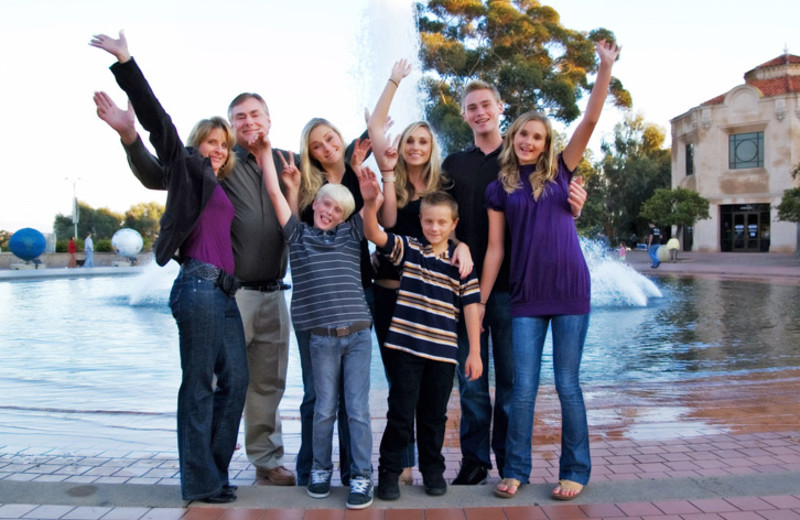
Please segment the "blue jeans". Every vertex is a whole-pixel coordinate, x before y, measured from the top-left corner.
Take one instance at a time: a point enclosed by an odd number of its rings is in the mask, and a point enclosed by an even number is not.
[[[311,335],[309,348],[314,379],[315,401],[313,431],[313,469],[332,470],[332,444],[333,428],[340,405],[340,388],[342,389],[347,416],[350,442],[349,449],[351,456],[350,476],[360,476],[371,477],[371,463],[372,441],[369,408],[369,376],[371,357],[371,333],[369,328],[341,337]]]
[[[174,282],[169,303],[179,331],[182,380],[178,395],[177,428],[182,497],[186,500],[200,499],[216,494],[228,483],[228,467],[234,451],[249,381],[246,348],[241,318],[235,300],[209,281],[193,276],[191,267],[184,267]]]
[[[93,250],[86,250],[85,253],[85,260],[83,266],[84,268],[94,267],[93,258]]]
[[[658,250],[660,246],[659,244],[654,244],[648,247],[648,254],[652,262],[651,267],[658,267],[660,264],[657,254]]]
[[[509,418],[504,476],[527,483],[531,472],[531,444],[533,429],[534,408],[539,384],[542,352],[549,324],[552,328],[554,377],[556,389],[561,406],[562,434],[559,479],[568,479],[585,485],[589,480],[591,468],[587,418],[579,377],[580,364],[589,321],[589,314],[512,318],[514,364],[515,368],[513,394],[509,409]]]
[[[296,461],[297,485],[302,486],[308,485],[314,457],[313,453],[314,413],[316,401],[316,394],[310,349],[311,337],[310,330],[295,331],[300,357],[301,371],[303,382],[303,396],[300,407],[301,429],[301,442]],[[349,470],[351,463],[349,451],[349,445],[350,439],[343,388],[340,388],[338,393],[341,397],[338,409],[338,426],[340,474],[343,483],[349,482],[350,475]]]
[[[496,291],[491,293],[486,305],[486,310],[483,324],[485,329],[481,336],[481,357],[484,369],[481,377],[473,381],[468,381],[464,375],[463,368],[469,352],[469,344],[464,320],[459,320],[458,331],[458,374],[461,410],[460,442],[463,460],[491,469],[490,445],[495,454],[499,474],[504,477],[504,467],[506,452],[506,440],[508,421],[507,408],[512,393],[514,373],[512,350],[511,317],[509,293]],[[489,341],[490,333],[495,371],[495,403],[493,411],[489,389]]]

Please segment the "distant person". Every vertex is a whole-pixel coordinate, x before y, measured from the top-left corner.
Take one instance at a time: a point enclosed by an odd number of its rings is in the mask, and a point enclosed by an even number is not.
[[[342,399],[347,412],[349,468],[347,472],[350,489],[346,504],[348,509],[364,509],[373,503],[372,462],[372,437],[369,409],[369,400],[372,320],[362,285],[361,255],[364,238],[362,218],[356,213],[350,220],[356,205],[353,195],[343,184],[328,182],[317,189],[311,206],[313,226],[301,221],[291,210],[300,189],[300,171],[290,167],[284,178],[287,196],[282,193],[268,138],[263,132],[250,145],[256,152],[258,163],[264,175],[265,184],[290,249],[290,259],[294,285],[291,308],[293,324],[298,336],[308,337],[309,366],[303,368],[313,371],[314,401],[312,432],[312,461],[306,493],[313,498],[327,498],[331,493],[333,428]],[[285,165],[291,166],[291,156]]]
[[[511,238],[510,282],[514,376],[513,390],[508,409],[508,428],[503,479],[493,490],[498,497],[512,498],[529,479],[532,467],[531,454],[535,405],[539,384],[544,344],[549,328],[552,334],[552,360],[562,420],[558,483],[550,495],[557,500],[572,500],[580,494],[590,478],[591,464],[587,415],[580,382],[580,365],[589,324],[591,293],[590,275],[575,226],[570,198],[570,184],[603,109],[611,78],[611,71],[619,51],[616,44],[602,40],[595,45],[600,64],[584,115],[563,151],[556,153],[551,124],[547,117],[537,112],[528,112],[517,118],[504,135],[499,177],[488,186],[485,196],[489,222],[489,246],[486,252],[481,280],[482,300],[490,294],[504,259],[507,226]]]
[[[669,259],[671,263],[675,263],[677,260],[678,252],[680,248],[680,244],[679,240],[675,237],[671,237],[666,243],[666,247],[669,253]]]
[[[94,250],[93,245],[92,234],[88,233],[86,237],[84,242],[85,260],[83,266],[85,268],[94,267],[93,258],[93,252]]]
[[[69,256],[67,268],[75,268],[77,265],[76,253],[77,249],[76,248],[75,237],[71,236],[68,242],[68,246],[67,248]]]
[[[231,173],[236,158],[230,151],[234,142],[233,131],[224,119],[217,117],[201,120],[189,134],[190,147],[184,147],[176,129],[129,52],[124,34],[117,39],[95,34],[90,44],[117,57],[118,62],[111,67],[118,84],[125,91],[142,127],[150,133],[150,140],[163,164],[161,187],[167,189],[168,199],[156,248],[156,262],[163,266],[176,255],[181,268],[172,288],[168,304],[178,325],[182,379],[178,394],[177,431],[182,499],[219,504],[235,501],[237,487],[230,484],[228,469],[235,448],[248,385],[247,353],[241,317],[234,297],[239,284],[234,275],[234,257],[231,242],[231,225],[234,219],[234,207],[218,181]],[[114,127],[107,118],[116,112],[116,107],[105,92],[97,92],[94,97],[99,117]]]
[[[660,264],[657,253],[660,246],[661,236],[661,231],[654,223],[650,222],[648,236],[647,240],[648,252],[652,262],[651,264],[651,268],[658,268]]]
[[[626,262],[627,260],[627,248],[624,243],[621,243],[619,248],[618,250],[619,256],[621,261]]]

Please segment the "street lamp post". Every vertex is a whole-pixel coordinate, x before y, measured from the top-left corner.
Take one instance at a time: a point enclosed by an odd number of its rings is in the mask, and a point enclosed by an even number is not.
[[[72,219],[74,227],[74,236],[77,240],[78,236],[79,209],[76,193],[76,188],[77,182],[82,179],[80,177],[72,178],[66,177],[65,180],[72,181],[73,187],[73,196]]]

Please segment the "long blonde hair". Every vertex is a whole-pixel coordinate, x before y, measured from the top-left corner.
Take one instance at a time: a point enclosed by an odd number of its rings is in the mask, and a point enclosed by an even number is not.
[[[330,128],[338,135],[343,145],[345,143],[341,133],[334,125],[324,118],[313,118],[306,125],[303,130],[301,135],[300,154],[300,163],[301,181],[299,193],[299,208],[302,213],[304,208],[312,204],[318,191],[325,182],[326,176],[325,171],[320,164],[311,154],[309,143],[309,137],[311,132],[318,126],[324,125]]]
[[[498,177],[506,192],[511,193],[520,187],[520,165],[514,149],[514,140],[517,133],[530,121],[538,121],[544,123],[546,130],[546,136],[545,147],[537,161],[534,170],[529,176],[529,180],[532,187],[534,200],[538,200],[548,182],[554,182],[557,175],[557,157],[553,143],[553,133],[551,124],[548,118],[539,112],[530,111],[523,114],[516,119],[504,135],[502,149],[499,156],[500,170]]]
[[[428,162],[423,169],[422,178],[425,187],[422,193],[417,194],[420,198],[443,188],[446,184],[441,169],[441,154],[434,134],[429,124],[424,121],[418,121],[406,127],[400,137],[398,147],[398,160],[395,169],[395,189],[397,200],[397,207],[401,208],[406,206],[417,192],[408,177],[408,167],[403,155],[406,141],[413,132],[419,128],[425,128],[431,136],[431,154]]]

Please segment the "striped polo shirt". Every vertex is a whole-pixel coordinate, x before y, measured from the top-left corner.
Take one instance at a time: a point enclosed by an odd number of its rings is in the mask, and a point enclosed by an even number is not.
[[[361,282],[360,258],[363,235],[363,222],[358,213],[332,230],[324,231],[300,222],[294,215],[290,217],[283,229],[289,247],[293,287],[291,307],[291,314],[294,327],[299,331],[320,327],[331,327],[344,326],[360,321],[372,321]]]
[[[393,264],[403,269],[394,313],[384,347],[405,351],[414,355],[438,361],[457,364],[457,323],[463,306],[480,302],[480,290],[474,270],[464,279],[460,278],[458,267],[449,265],[455,245],[451,242],[446,252],[437,257],[430,245],[413,238],[388,233],[387,243],[379,250],[386,255]]]

